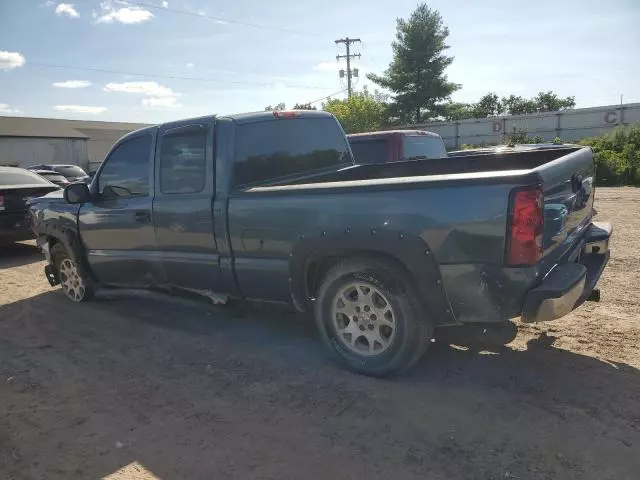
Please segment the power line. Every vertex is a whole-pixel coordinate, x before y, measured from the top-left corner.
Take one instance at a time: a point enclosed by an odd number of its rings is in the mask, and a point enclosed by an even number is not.
[[[306,31],[302,31],[279,27],[231,19],[223,17],[219,17],[178,9],[160,6],[142,2],[127,1],[126,4],[145,8],[149,8],[166,12],[212,20],[219,24],[231,24],[260,29],[282,32],[292,34],[308,36],[314,36],[319,37],[323,35]]]
[[[347,73],[346,71],[348,96],[350,99],[352,92],[352,85],[351,81],[353,75],[357,77],[358,73],[357,69],[354,69],[353,74],[351,68],[351,58],[361,58],[361,53],[353,54],[350,53],[350,47],[352,43],[358,43],[362,41],[358,38],[354,39],[347,38],[335,40],[335,43],[338,44],[343,43],[346,47],[346,55],[337,55],[336,60],[343,58],[345,58],[347,63]],[[341,69],[341,75],[343,72]]]
[[[326,96],[312,101],[308,102],[308,104],[313,104],[318,102],[324,100],[341,93],[345,91],[347,89],[343,89],[339,91]]]
[[[161,78],[178,80],[195,81],[239,85],[262,86],[267,86],[271,84],[270,82],[257,82],[237,81],[198,77],[189,77],[174,75],[169,75],[150,73],[146,73],[118,70],[106,69],[90,67],[84,67],[28,61],[26,65],[30,65],[48,68],[53,68],[73,70],[115,74],[155,78]],[[288,84],[277,82],[286,87],[292,88],[311,89],[324,89],[325,87],[314,85],[306,85]]]

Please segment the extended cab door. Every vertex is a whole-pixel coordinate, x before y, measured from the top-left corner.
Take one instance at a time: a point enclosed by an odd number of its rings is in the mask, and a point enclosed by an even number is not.
[[[115,146],[104,161],[91,186],[93,197],[91,202],[83,204],[79,212],[79,231],[87,252],[88,262],[100,282],[106,284],[139,287],[157,283],[159,272],[155,260],[156,242],[152,220],[153,176],[152,148],[154,143],[153,134],[154,130],[149,129],[128,137]]]
[[[156,238],[164,276],[168,286],[211,293],[225,293],[220,280],[219,256],[214,233],[213,205],[215,193],[215,185],[213,132],[214,120],[204,120],[191,123],[167,126],[159,131],[156,153],[156,192],[153,204],[153,212]]]

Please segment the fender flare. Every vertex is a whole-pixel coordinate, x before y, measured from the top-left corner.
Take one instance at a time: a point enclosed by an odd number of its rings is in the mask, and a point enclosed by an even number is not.
[[[85,248],[76,229],[72,228],[68,225],[60,225],[59,222],[51,222],[41,225],[38,234],[39,239],[44,238],[46,242],[51,243],[52,238],[56,242],[62,244],[73,260],[81,265],[86,273],[87,271],[92,279],[96,280],[93,272],[88,263],[85,253]],[[40,239],[37,243],[41,244]]]
[[[392,257],[406,268],[415,280],[420,298],[436,325],[460,325],[455,316],[443,284],[439,268],[430,248],[418,235],[387,231],[352,232],[349,228],[340,233],[321,232],[316,236],[308,236],[300,235],[290,254],[290,287],[293,304],[302,311],[310,303],[307,288],[307,275],[309,265],[318,258],[337,256],[350,256],[383,254]]]

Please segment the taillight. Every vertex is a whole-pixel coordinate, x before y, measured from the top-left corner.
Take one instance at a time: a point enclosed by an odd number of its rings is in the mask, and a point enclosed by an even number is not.
[[[293,118],[301,116],[302,115],[298,112],[294,111],[273,111],[273,116],[277,118]]]
[[[543,249],[544,201],[543,192],[539,187],[525,190],[517,190],[512,195],[512,210],[507,233],[507,247],[505,259],[508,266],[533,265],[541,259]]]

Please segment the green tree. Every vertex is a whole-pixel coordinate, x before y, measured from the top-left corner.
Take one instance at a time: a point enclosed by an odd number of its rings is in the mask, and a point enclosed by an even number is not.
[[[317,110],[317,108],[316,107],[311,105],[311,103],[296,103],[293,108],[295,110]]]
[[[551,112],[575,108],[576,101],[574,96],[562,98],[558,97],[558,95],[551,91],[541,92],[532,100],[536,103],[536,112]]]
[[[378,92],[370,93],[365,87],[362,92],[354,92],[350,98],[342,100],[336,99],[329,100],[322,105],[322,109],[331,113],[338,119],[347,133],[358,133],[370,131],[375,131],[385,127],[388,123],[389,115],[389,111],[386,96]]]
[[[503,97],[501,102],[503,107],[503,113],[511,115],[516,115],[536,112],[537,107],[534,101],[525,99],[521,96],[517,96],[512,94],[508,97]]]
[[[472,111],[474,118],[485,118],[502,114],[503,110],[503,106],[497,94],[493,93],[487,93],[474,105]]]
[[[285,103],[281,102],[273,106],[269,105],[265,107],[265,111],[281,111],[286,109],[286,107]]]
[[[470,118],[474,118],[475,113],[474,108],[474,104],[467,103],[461,102],[449,102],[443,106],[444,108],[442,116],[445,120],[450,121],[454,121],[466,119]]]
[[[446,107],[443,103],[454,92],[460,88],[456,83],[449,82],[444,72],[453,61],[453,57],[444,54],[449,47],[445,42],[449,32],[438,11],[431,9],[422,2],[407,20],[398,18],[396,40],[392,43],[393,59],[389,67],[382,76],[369,73],[368,78],[378,85],[391,91],[394,97],[391,107],[394,116],[397,116],[400,122],[420,122],[440,116],[445,113]]]

